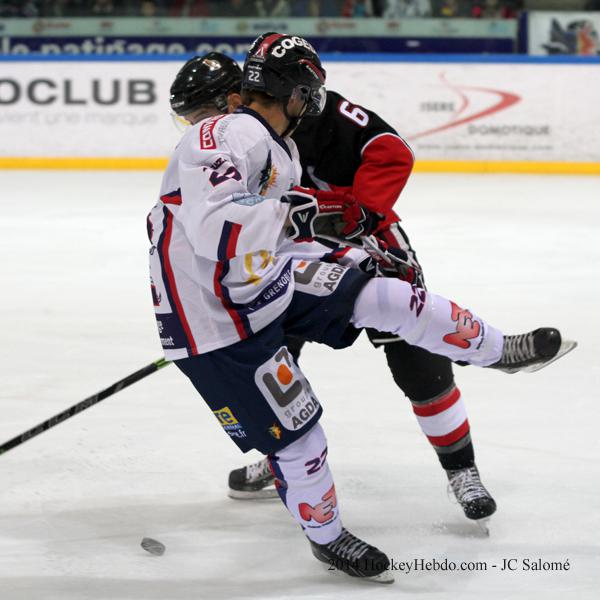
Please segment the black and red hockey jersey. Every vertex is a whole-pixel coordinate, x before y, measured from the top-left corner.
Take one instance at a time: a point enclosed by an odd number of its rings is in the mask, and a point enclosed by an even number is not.
[[[385,219],[380,228],[384,228],[399,218],[392,209],[406,183],[413,167],[414,156],[409,146],[390,125],[373,112],[361,106],[353,104],[334,91],[328,91],[326,106],[319,117],[305,117],[292,136],[298,147],[303,170],[301,185],[323,189],[343,190],[352,193],[361,204],[384,215]]]

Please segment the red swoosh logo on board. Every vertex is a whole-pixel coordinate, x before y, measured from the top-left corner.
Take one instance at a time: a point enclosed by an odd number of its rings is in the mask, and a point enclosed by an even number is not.
[[[451,120],[445,124],[407,137],[408,140],[414,140],[429,135],[443,131],[465,124],[506,109],[519,102],[522,98],[515,94],[508,92],[486,88],[467,86],[461,86],[452,84],[445,79],[445,74],[441,73],[440,78],[444,84],[458,94],[461,100],[461,104],[458,109],[452,116]],[[469,105],[469,99],[465,91],[470,91],[488,93],[497,97],[495,102],[490,106],[473,114],[461,117],[459,116],[465,112]]]

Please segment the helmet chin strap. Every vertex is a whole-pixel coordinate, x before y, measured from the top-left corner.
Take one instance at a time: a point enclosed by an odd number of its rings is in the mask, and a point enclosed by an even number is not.
[[[304,101],[304,106],[299,116],[293,116],[289,115],[288,110],[288,105],[290,98],[289,96],[283,106],[283,111],[285,116],[289,122],[288,126],[285,130],[282,135],[284,138],[291,135],[300,123],[303,117],[306,112],[308,105],[307,101]]]

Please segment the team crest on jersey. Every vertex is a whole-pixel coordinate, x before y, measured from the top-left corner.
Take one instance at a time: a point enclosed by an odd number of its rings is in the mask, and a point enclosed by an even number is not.
[[[261,196],[265,196],[269,189],[275,185],[277,179],[278,173],[277,169],[273,166],[272,161],[271,151],[269,150],[265,167],[261,171],[259,183],[260,188],[259,193]]]

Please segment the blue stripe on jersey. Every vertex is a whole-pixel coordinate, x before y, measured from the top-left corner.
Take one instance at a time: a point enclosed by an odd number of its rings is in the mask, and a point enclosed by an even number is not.
[[[157,243],[157,249],[160,262],[162,279],[172,313],[160,314],[156,313],[156,317],[159,327],[159,334],[164,349],[169,349],[186,348],[189,354],[193,354],[191,347],[180,317],[177,311],[177,306],[176,302],[167,273],[165,262],[165,253],[167,249],[165,246],[165,240],[170,218],[172,218],[170,211],[165,207],[163,207],[163,213],[162,230]],[[169,340],[173,343],[164,343]]]
[[[226,285],[221,282],[229,271],[229,261],[223,261],[222,266],[223,270],[219,279],[219,284],[221,285],[223,296],[225,296],[228,302],[228,307],[236,311],[242,318],[265,307],[276,300],[284,294],[293,280],[291,269],[293,259],[289,259],[277,278],[269,286],[265,288],[255,300],[247,304],[243,304],[232,302]]]
[[[247,315],[249,311],[244,309],[248,308],[245,305],[234,303],[231,298],[228,288],[223,282],[230,269],[228,260],[220,261],[222,268],[220,275],[218,278],[219,288],[221,295],[221,300],[223,304],[236,324],[239,324],[243,331],[244,336],[238,331],[242,340],[253,334]]]
[[[229,221],[225,221],[223,227],[218,245],[217,256],[220,261],[227,261],[228,257],[227,254],[227,249],[229,241],[230,240],[233,227],[233,223]]]
[[[253,334],[249,321],[245,313],[239,311],[240,308],[244,308],[244,305],[238,305],[232,301],[228,288],[223,282],[230,270],[228,259],[235,256],[235,249],[240,229],[240,226],[225,220],[222,230],[217,249],[217,256],[219,260],[216,270],[215,292],[232,319],[242,340]]]

